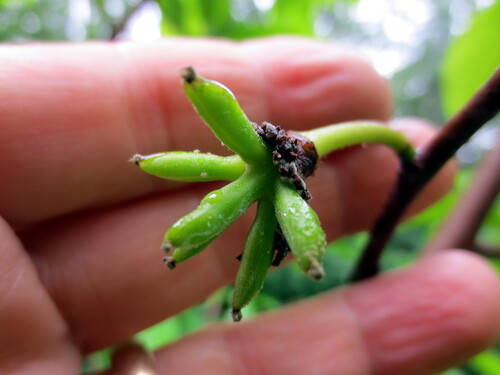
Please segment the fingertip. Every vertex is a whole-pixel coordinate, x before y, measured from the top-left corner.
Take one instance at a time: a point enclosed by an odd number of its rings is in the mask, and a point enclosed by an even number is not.
[[[434,374],[464,361],[495,342],[499,338],[500,284],[497,277],[487,262],[472,254],[463,251],[453,250],[427,256],[415,265],[356,284],[342,290],[326,294],[235,325],[219,325],[187,338],[161,351],[158,356],[162,368],[175,368],[177,372],[194,373],[202,369],[210,369],[215,373],[233,373],[227,369],[237,368],[249,373],[266,371],[273,374],[308,374],[313,367],[316,373],[363,374],[398,374],[413,375]],[[179,361],[179,358],[190,358],[193,350],[197,350],[201,361]]]
[[[487,345],[493,344],[500,336],[500,322],[498,318],[500,311],[500,281],[497,273],[487,259],[468,250],[456,249],[450,249],[426,254],[422,259],[422,267],[435,267],[440,273],[445,283],[449,283],[451,287],[458,287],[461,295],[460,297],[465,303],[455,307],[463,310],[464,314],[469,314],[469,324],[465,327],[470,335],[469,342]]]
[[[498,319],[500,312],[500,284],[498,278],[486,262],[473,254],[462,251],[453,250],[427,256],[410,268],[382,276],[359,285],[346,291],[346,300],[359,322],[361,332],[376,373],[385,374],[402,373],[409,374],[426,374],[434,373],[458,364],[491,345],[499,338],[500,326]]]

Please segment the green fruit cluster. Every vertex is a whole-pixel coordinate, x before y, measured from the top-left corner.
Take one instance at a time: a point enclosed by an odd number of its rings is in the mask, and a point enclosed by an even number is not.
[[[300,269],[313,279],[320,280],[324,274],[322,265],[326,244],[326,237],[315,212],[290,180],[281,176],[279,166],[274,162],[276,155],[257,132],[255,125],[246,116],[232,92],[221,84],[198,75],[189,67],[181,70],[184,87],[187,96],[200,116],[222,142],[237,155],[226,157],[196,152],[168,152],[145,156],[135,155],[131,160],[144,171],[163,178],[185,181],[204,181],[225,180],[231,182],[225,186],[206,195],[196,209],[176,221],[166,233],[162,247],[168,255],[163,259],[170,269],[202,251],[223,232],[254,203],[258,202],[256,217],[247,237],[235,285],[232,306],[232,316],[235,321],[242,320],[241,310],[262,288],[266,275],[276,256],[275,231],[279,228]],[[413,159],[414,150],[403,135],[381,124],[370,122],[357,122],[330,126],[299,133],[313,143],[319,157],[337,149],[361,143],[383,143],[394,149],[404,162]]]

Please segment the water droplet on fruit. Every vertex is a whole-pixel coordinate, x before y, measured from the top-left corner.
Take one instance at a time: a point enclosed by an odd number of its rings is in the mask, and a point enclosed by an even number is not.
[[[202,202],[203,203],[213,204],[218,202],[222,199],[223,193],[219,190],[220,191],[215,191],[211,193],[204,198]]]

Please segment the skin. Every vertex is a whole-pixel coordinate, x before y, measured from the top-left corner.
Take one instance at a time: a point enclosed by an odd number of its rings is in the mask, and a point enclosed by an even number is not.
[[[384,121],[390,117],[391,101],[388,86],[367,63],[349,51],[307,40],[277,38],[236,44],[220,41],[178,39],[148,44],[3,45],[0,49],[0,179],[0,328],[0,372],[7,374],[78,374],[82,355],[109,345],[118,344],[136,332],[201,301],[219,287],[234,280],[238,265],[234,258],[240,250],[253,215],[243,217],[205,251],[172,273],[165,269],[158,246],[167,227],[198,204],[201,197],[217,185],[162,182],[126,162],[135,152],[146,154],[164,150],[199,150],[222,154],[224,150],[194,112],[182,92],[178,76],[179,67],[190,65],[232,88],[249,117],[257,123],[265,120],[294,129],[306,129],[334,122],[366,118]],[[234,325],[216,325],[157,352],[158,373],[249,374],[430,374],[463,361],[499,339],[500,283],[486,262],[467,252],[451,250],[427,256],[415,265]],[[398,162],[391,152],[380,146],[345,150],[328,157],[307,184],[315,198],[311,201],[330,239],[365,228],[373,221],[393,181]],[[411,206],[413,214],[441,196],[451,185],[453,166],[449,164]],[[422,121],[405,119],[390,123],[405,133],[415,145],[422,145],[434,131]]]

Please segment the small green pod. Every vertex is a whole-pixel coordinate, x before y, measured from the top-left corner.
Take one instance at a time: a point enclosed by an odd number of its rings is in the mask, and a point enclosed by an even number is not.
[[[250,164],[261,162],[265,160],[269,160],[269,151],[255,131],[252,124],[240,107],[238,102],[232,92],[223,85],[215,81],[207,79],[196,74],[193,68],[188,67],[181,70],[181,75],[184,81],[184,88],[187,96],[200,116],[213,131],[220,140],[230,149],[241,156],[244,161]]]
[[[238,321],[242,319],[241,309],[250,302],[253,297],[259,292],[263,285],[266,277],[269,266],[272,264],[274,252],[274,234],[277,222],[275,216],[273,204],[267,199],[261,199],[259,202],[256,217],[247,237],[245,247],[236,279],[232,304],[232,316],[234,321]]]
[[[143,155],[134,155],[131,160],[144,171],[148,173],[162,178],[179,181],[213,181],[220,180],[233,181],[240,177],[245,171],[245,164],[239,156],[235,155],[226,157],[210,154],[195,152],[168,152],[142,156]]]
[[[280,180],[276,182],[275,195],[275,210],[278,221],[284,235],[300,269],[304,271],[310,277],[318,280],[322,278],[324,274],[322,266],[323,259],[326,247],[326,237],[315,212],[300,195],[294,187],[287,182]]]
[[[265,175],[260,174],[256,171],[248,170],[240,178],[225,186],[206,195],[196,209],[179,219],[167,232],[164,238],[166,243],[170,243],[173,248],[190,246],[204,243],[218,236],[233,222],[246,211],[249,206],[256,201],[265,186],[264,181]]]
[[[198,254],[204,250],[215,238],[212,238],[207,241],[199,244],[188,246],[176,248],[171,256],[167,256],[163,258],[164,261],[168,268],[173,269],[175,268],[177,264],[185,261]]]

